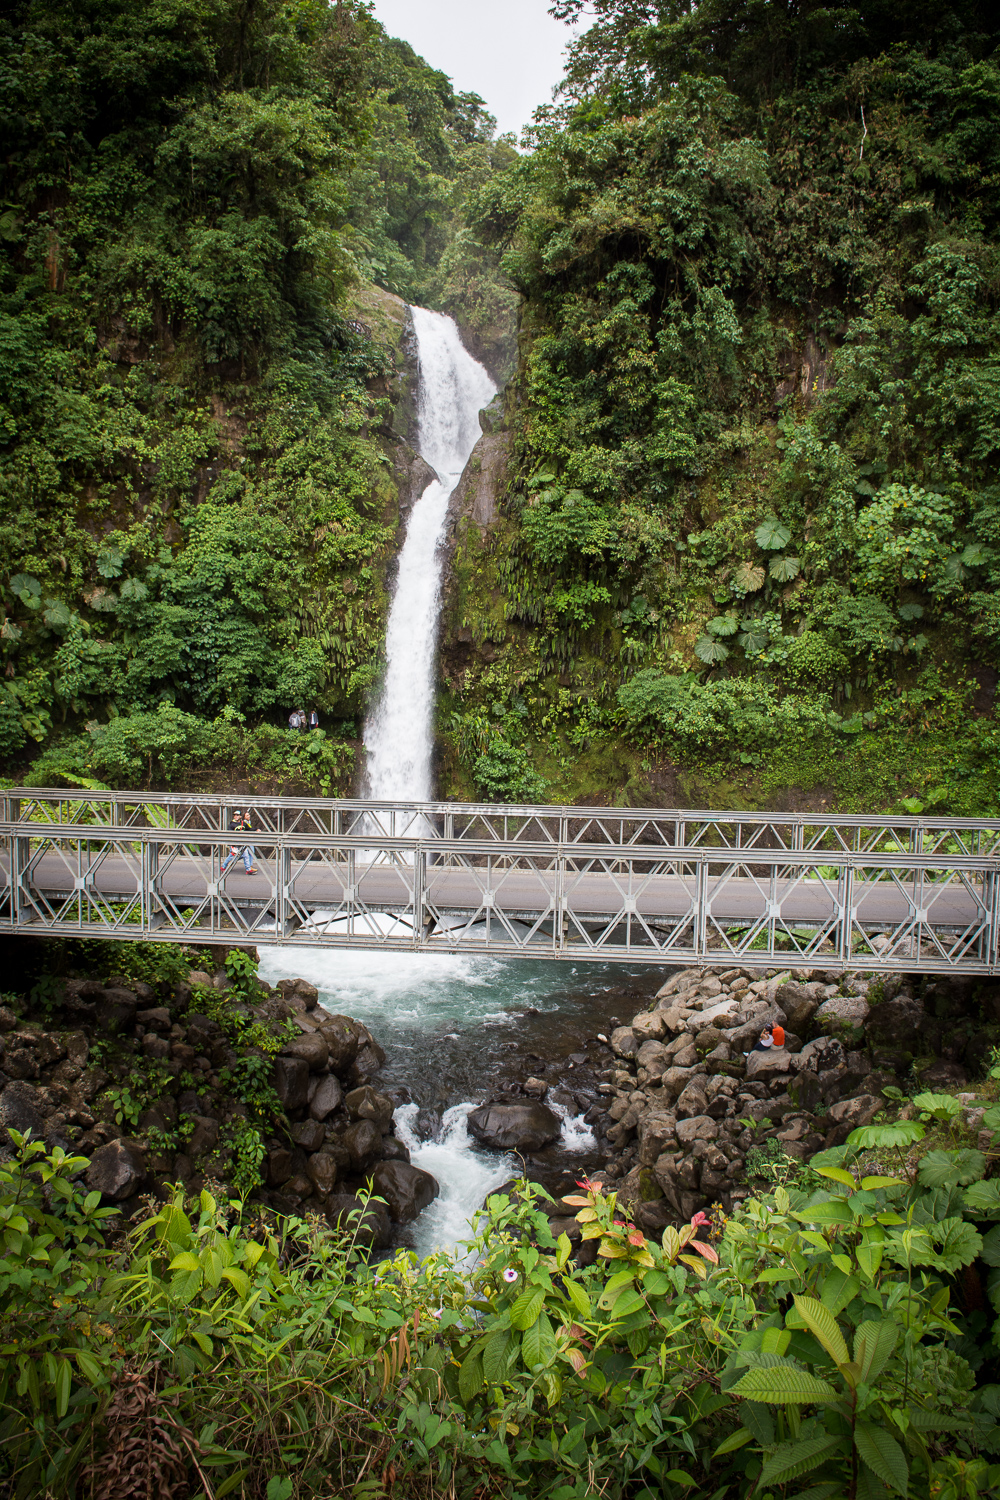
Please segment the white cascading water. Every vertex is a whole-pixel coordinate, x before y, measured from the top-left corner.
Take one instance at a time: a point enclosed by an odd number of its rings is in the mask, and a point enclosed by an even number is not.
[[[381,694],[365,728],[369,796],[379,801],[426,801],[432,796],[431,766],[437,634],[442,560],[440,551],[449,500],[480,434],[478,414],[497,391],[487,372],[463,347],[455,321],[444,314],[413,306],[412,313],[418,351],[418,450],[437,475],[413,506],[399,558],[396,589],[389,616],[386,643],[387,665]]]
[[[380,802],[431,800],[434,691],[443,534],[449,500],[480,434],[478,414],[497,390],[486,371],[464,348],[452,318],[413,306],[419,369],[418,401],[419,451],[438,476],[413,505],[399,559],[398,577],[387,629],[387,667],[381,694],[365,728],[368,794]],[[392,1047],[395,1022],[397,1050],[434,1054],[444,1024],[449,1039],[459,1039],[450,1026],[481,1024],[506,1018],[499,1002],[505,988],[519,989],[518,966],[465,956],[260,948],[260,976],[273,984],[279,977],[307,977],[340,1008],[366,1019],[387,1046]],[[396,1134],[409,1147],[412,1162],[437,1177],[441,1195],[417,1218],[411,1233],[421,1255],[465,1239],[485,1197],[521,1168],[512,1157],[475,1148],[465,1124],[473,1104],[463,1101],[444,1109],[436,1139],[422,1140],[416,1130],[417,1104],[402,1105],[395,1113]],[[562,1120],[563,1146],[573,1153],[593,1148],[593,1136],[582,1121],[556,1105]]]

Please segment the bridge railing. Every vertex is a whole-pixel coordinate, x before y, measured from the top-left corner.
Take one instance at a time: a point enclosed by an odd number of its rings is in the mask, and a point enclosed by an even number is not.
[[[258,875],[249,878],[229,856],[234,836],[224,827],[237,801],[203,796],[20,789],[3,793],[0,824],[0,930],[196,941],[225,940],[481,952],[537,957],[685,963],[708,958],[754,966],[805,965],[993,973],[998,963],[1000,827],[975,820],[857,818],[617,809],[483,807],[445,803],[382,804],[311,799],[238,799],[252,814]]]

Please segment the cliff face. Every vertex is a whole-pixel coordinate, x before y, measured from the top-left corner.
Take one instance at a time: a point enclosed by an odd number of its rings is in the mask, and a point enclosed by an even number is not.
[[[997,202],[986,187],[1000,162],[985,97],[969,94],[972,78],[1000,98],[996,21],[956,22],[950,42],[902,22],[898,47],[867,5],[823,39],[770,5],[736,27],[728,0],[705,0],[667,38],[653,25],[593,27],[572,51],[572,89],[525,156],[482,196],[476,228],[522,293],[518,365],[504,400],[509,433],[498,506],[497,459],[483,450],[465,488],[443,646],[442,762],[450,790],[524,792],[531,783],[552,799],[859,811],[900,807],[979,815],[996,812],[994,691],[1000,658],[1000,391]],[[772,47],[771,22],[797,40],[790,53]],[[954,106],[947,119],[932,102],[931,75]]]

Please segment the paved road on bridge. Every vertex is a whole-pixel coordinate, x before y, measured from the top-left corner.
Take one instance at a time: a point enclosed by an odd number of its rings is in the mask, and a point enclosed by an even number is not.
[[[465,868],[430,864],[425,871],[424,906],[447,912],[473,912],[482,909],[484,883],[490,886],[492,907],[513,918],[538,917],[551,908],[555,877],[551,870]],[[562,878],[565,910],[590,923],[612,919],[633,900],[632,910],[651,921],[676,919],[692,910],[697,880],[668,873],[633,877],[630,889],[627,874],[617,881],[602,871],[565,871]],[[750,922],[767,914],[769,902],[780,903],[780,919],[786,924],[819,924],[830,919],[836,911],[836,881],[780,879],[755,881],[747,876],[708,877],[708,897],[713,920],[729,923]],[[860,926],[894,926],[908,919],[916,903],[931,926],[961,930],[982,920],[983,907],[973,894],[955,880],[939,886],[925,875],[915,902],[892,880],[865,881],[856,873],[852,904]],[[378,864],[366,866],[358,859],[353,900],[373,910],[405,909],[412,901],[412,870]],[[336,868],[321,860],[305,861],[293,865],[292,897],[300,908],[334,910],[344,903],[346,880]],[[157,881],[157,891],[179,905],[202,902],[209,895],[210,861],[202,856],[178,856],[162,866]],[[136,871],[127,860],[110,855],[90,870],[90,889],[108,899],[134,897],[139,886]],[[261,859],[257,877],[247,876],[239,864],[226,875],[222,888],[229,899],[239,905],[273,900],[274,862]],[[39,893],[68,894],[74,889],[74,871],[56,854],[43,855],[32,867],[32,885]],[[912,889],[913,873],[902,873],[903,885]]]

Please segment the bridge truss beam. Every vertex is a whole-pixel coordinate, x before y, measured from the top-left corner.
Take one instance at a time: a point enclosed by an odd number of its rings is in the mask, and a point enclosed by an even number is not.
[[[237,860],[225,866],[232,836],[225,831],[232,798],[21,789],[3,794],[0,827],[0,931],[126,939],[361,947],[399,951],[476,952],[508,957],[682,964],[701,962],[992,974],[998,966],[1000,825],[977,821],[646,810],[377,803],[312,799],[241,799],[253,814],[257,876],[246,876]]]

